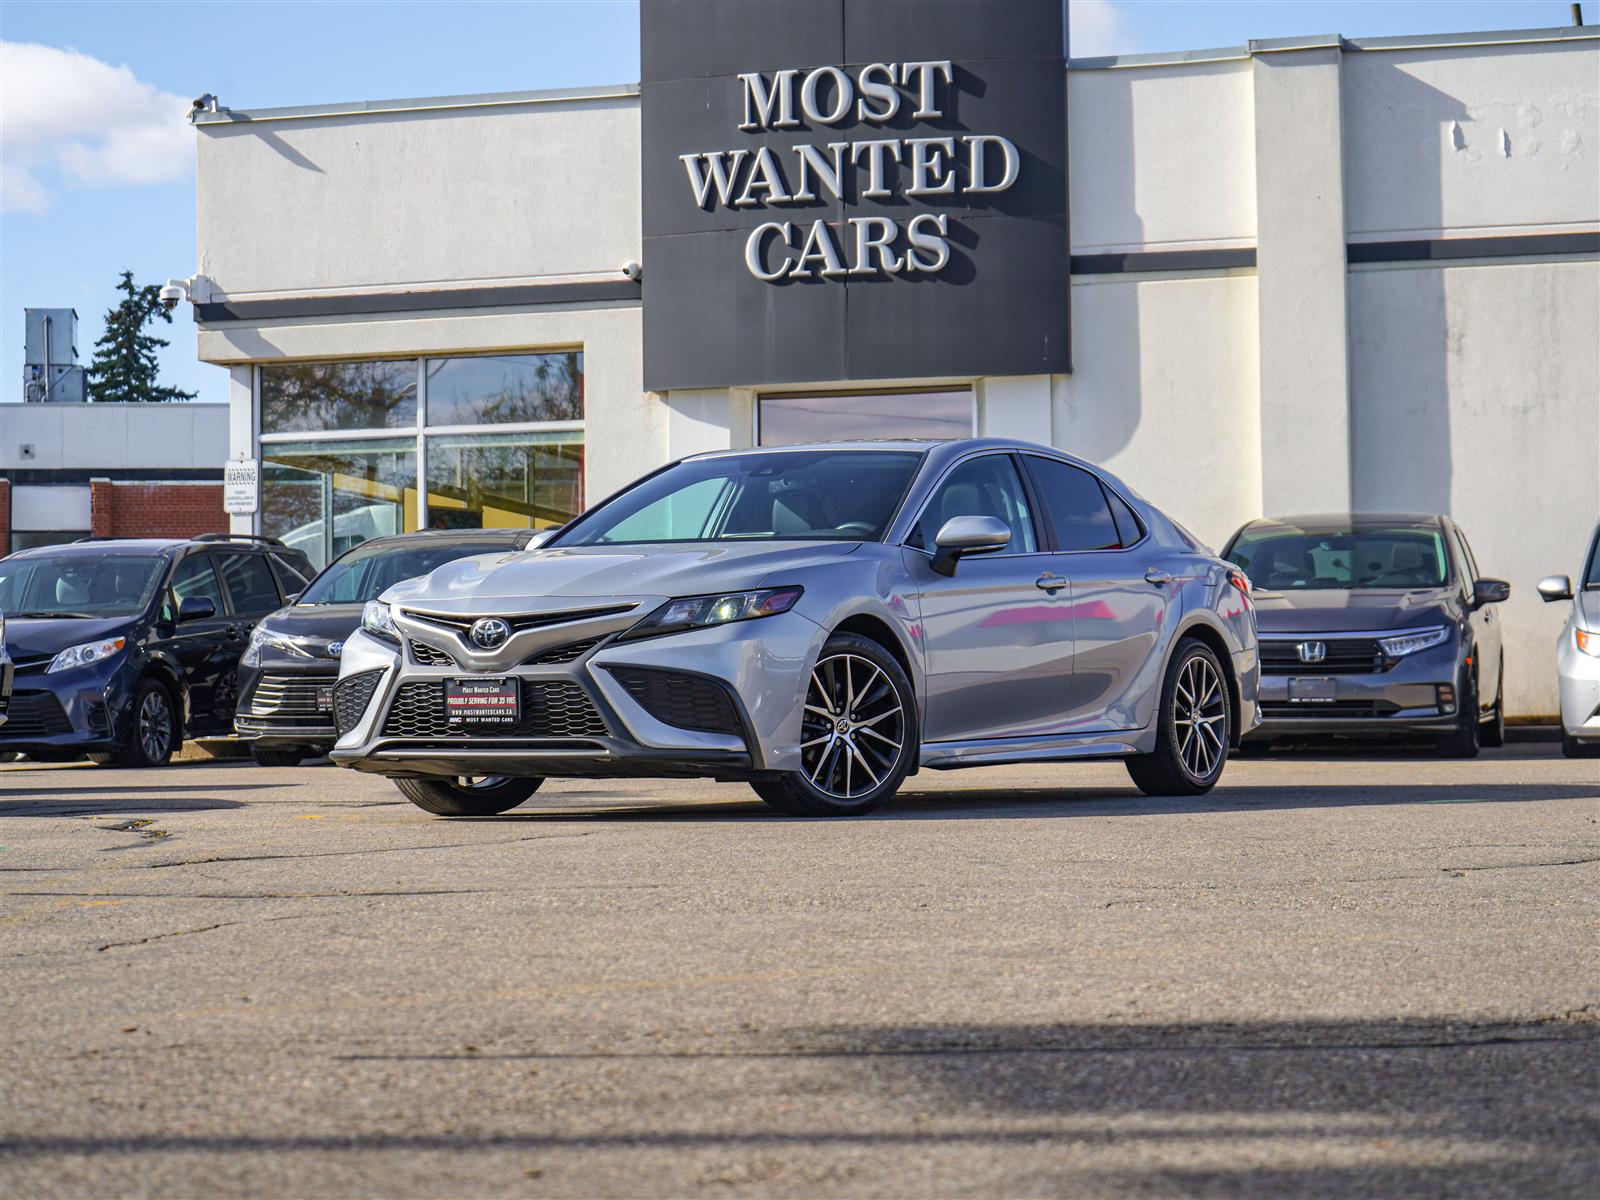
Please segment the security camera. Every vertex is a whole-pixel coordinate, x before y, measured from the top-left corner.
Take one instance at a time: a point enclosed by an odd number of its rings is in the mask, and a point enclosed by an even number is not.
[[[181,282],[177,280],[169,279],[159,292],[159,303],[169,312],[175,309],[180,302],[187,296],[187,290]]]
[[[623,265],[621,269],[623,275],[631,281],[637,282],[642,278],[642,266],[636,261],[630,260]]]

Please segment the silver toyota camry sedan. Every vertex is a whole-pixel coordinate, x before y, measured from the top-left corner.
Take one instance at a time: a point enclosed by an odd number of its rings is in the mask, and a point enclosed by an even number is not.
[[[670,464],[602,502],[535,549],[461,559],[391,588],[365,607],[361,630],[346,641],[333,705],[339,737],[331,758],[345,767],[388,775],[416,805],[439,815],[493,815],[525,801],[546,777],[693,776],[745,781],[771,806],[790,815],[859,815],[885,802],[915,771],[1022,762],[1121,759],[1144,792],[1187,796],[1213,788],[1237,739],[1257,724],[1257,641],[1247,579],[1113,476],[1048,447],[986,439],[951,442],[847,442],[702,454]]]

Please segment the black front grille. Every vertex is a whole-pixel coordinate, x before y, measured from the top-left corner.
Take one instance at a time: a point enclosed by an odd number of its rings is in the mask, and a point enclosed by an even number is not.
[[[421,665],[452,667],[457,665],[455,659],[445,652],[411,638],[409,645],[413,660]]]
[[[353,675],[339,682],[334,691],[334,717],[336,730],[341,736],[359,723],[367,708],[383,673],[382,669],[375,669]]]
[[[541,666],[546,665],[559,665],[573,662],[587,653],[603,640],[603,636],[596,636],[545,651],[527,660],[527,665]]]
[[[609,731],[597,708],[579,685],[569,680],[521,680],[521,712],[519,722],[512,726],[495,726],[469,732],[447,725],[442,681],[413,681],[402,684],[385,720],[383,734],[389,737],[423,738],[456,737],[507,737],[553,739],[607,736]]]
[[[318,705],[318,695],[321,690],[333,685],[337,675],[336,670],[312,674],[262,674],[251,693],[247,708],[248,715],[267,716],[321,717],[327,711]]]
[[[632,698],[657,720],[676,727],[712,733],[742,734],[742,724],[732,698],[724,686],[711,679],[687,673],[658,669],[617,666],[608,668]]]
[[[1399,706],[1390,701],[1362,701],[1353,700],[1326,702],[1263,702],[1260,707],[1264,719],[1309,720],[1351,718],[1386,717],[1399,710]]]
[[[72,732],[72,726],[60,702],[53,693],[41,691],[18,691],[13,694],[7,714],[7,722],[0,730],[0,738],[43,737]]]
[[[1318,638],[1309,636],[1303,639],[1284,640],[1264,639],[1259,643],[1262,672],[1269,675],[1324,675],[1377,673],[1385,668],[1384,656],[1376,638]],[[1301,661],[1300,646],[1317,641],[1325,647],[1325,657],[1315,662]]]

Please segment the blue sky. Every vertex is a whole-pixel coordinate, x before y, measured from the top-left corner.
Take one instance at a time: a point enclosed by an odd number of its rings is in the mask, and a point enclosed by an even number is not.
[[[193,136],[181,119],[189,99],[208,91],[239,108],[378,98],[591,85],[638,79],[637,4],[632,0],[371,3],[317,1],[165,3],[2,0],[0,34],[5,43],[3,152],[6,209],[0,230],[0,401],[20,400],[23,307],[75,307],[80,316],[79,357],[88,362],[119,272],[128,267],[142,283],[194,271]],[[1231,45],[1254,39],[1332,32],[1352,37],[1565,25],[1570,21],[1566,0],[1072,0],[1074,55],[1150,52]],[[195,361],[193,325],[186,304],[162,333],[173,341],[161,360],[164,379],[209,401],[226,400],[226,372]]]

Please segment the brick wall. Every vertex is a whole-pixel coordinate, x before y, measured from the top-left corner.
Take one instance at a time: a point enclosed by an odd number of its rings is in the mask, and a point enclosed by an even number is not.
[[[91,517],[93,534],[98,537],[190,537],[201,533],[227,531],[230,521],[223,508],[223,489],[221,484],[201,483],[120,483],[100,479],[91,481]]]

